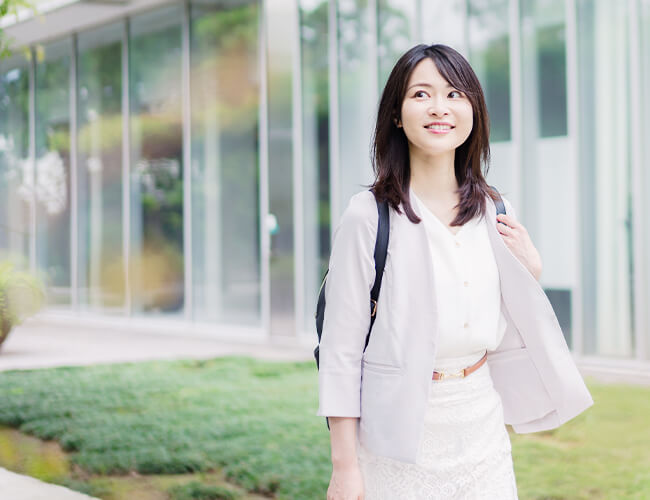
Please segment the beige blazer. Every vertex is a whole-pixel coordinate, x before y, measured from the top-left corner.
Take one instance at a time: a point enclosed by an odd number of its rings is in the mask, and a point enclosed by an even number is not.
[[[415,463],[436,356],[437,335],[436,306],[431,250],[423,224],[412,224],[405,215],[390,209],[390,236],[386,264],[371,339],[364,354],[363,349],[370,320],[369,294],[375,277],[373,256],[378,222],[378,214],[373,194],[367,190],[353,195],[335,230],[325,290],[326,308],[320,345],[319,396],[318,416],[359,417],[358,435],[361,443],[371,452],[405,462]],[[555,428],[579,414],[594,403],[575,364],[548,298],[537,280],[508,248],[496,227],[496,206],[488,196],[486,202],[489,237],[499,271],[503,311],[508,323],[503,339],[495,351],[488,351],[488,362],[494,385],[502,400],[505,420],[518,433],[535,432]],[[503,197],[507,213],[516,218],[516,214],[507,199]]]

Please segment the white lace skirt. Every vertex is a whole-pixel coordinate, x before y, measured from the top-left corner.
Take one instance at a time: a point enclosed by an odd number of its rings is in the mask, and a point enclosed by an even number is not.
[[[464,378],[455,378],[432,381],[423,434],[415,465],[372,454],[357,441],[358,456],[365,489],[365,500],[518,500],[517,489],[513,466],[510,440],[504,421],[501,398],[494,388],[488,364],[484,363],[479,369]],[[435,369],[457,371],[477,360],[475,355],[469,363],[459,359],[438,362]]]

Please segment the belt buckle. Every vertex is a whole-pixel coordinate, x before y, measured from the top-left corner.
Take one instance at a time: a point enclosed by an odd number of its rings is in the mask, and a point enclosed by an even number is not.
[[[440,378],[438,379],[442,380],[448,378],[463,378],[465,377],[464,368],[459,371],[454,373],[450,373],[440,372]]]

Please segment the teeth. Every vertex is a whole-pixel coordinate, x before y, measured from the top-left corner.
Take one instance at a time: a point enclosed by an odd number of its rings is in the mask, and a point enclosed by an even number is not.
[[[452,128],[451,126],[445,125],[432,125],[424,127],[426,128],[436,130],[448,130]]]

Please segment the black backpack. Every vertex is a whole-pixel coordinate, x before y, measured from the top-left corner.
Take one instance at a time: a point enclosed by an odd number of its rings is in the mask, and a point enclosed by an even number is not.
[[[389,209],[387,201],[380,202],[375,198],[379,215],[378,222],[377,236],[374,250],[375,272],[375,281],[370,293],[370,324],[365,343],[364,352],[369,342],[371,332],[376,316],[377,301],[380,289],[386,260],[389,235]],[[316,319],[316,325],[319,345],[321,339],[323,323],[325,311],[325,285],[329,269],[325,273],[320,287],[315,317]],[[504,204],[499,194],[499,198],[495,203],[498,214],[505,214],[506,212]],[[314,355],[318,370],[319,366],[319,346],[318,344],[314,350]],[[498,192],[494,186],[490,186],[497,194]],[[327,416],[326,421],[329,430],[329,424]]]
[[[370,302],[370,325],[365,344],[364,351],[368,344],[372,327],[376,316],[377,301],[381,284],[387,253],[389,234],[389,215],[388,204],[386,201],[380,202],[375,199],[379,215],[377,235],[374,252],[375,269],[376,273],[374,285],[371,291]],[[316,325],[319,345],[322,336],[322,331],[325,309],[325,285],[329,268],[323,278],[320,288],[316,312]],[[319,346],[318,344],[314,351],[317,367],[319,367]]]

